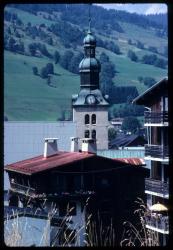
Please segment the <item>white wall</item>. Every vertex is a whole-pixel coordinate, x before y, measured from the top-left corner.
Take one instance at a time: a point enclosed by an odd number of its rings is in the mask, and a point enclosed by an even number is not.
[[[48,220],[28,217],[19,217],[14,219],[8,220],[4,222],[4,240],[6,245],[17,246],[29,246],[34,244],[37,246],[49,246],[50,244],[50,224]]]
[[[59,138],[58,142],[58,146],[59,150],[70,151],[70,146],[71,142],[70,137],[76,137],[76,127],[75,123],[71,122],[4,122],[4,165],[13,163],[22,160],[42,154],[44,149],[44,137],[57,137]],[[6,171],[4,175],[5,179],[4,184],[4,189],[8,189],[9,187],[8,174],[7,176]]]
[[[97,149],[101,150],[104,149],[108,149],[108,126],[110,126],[110,124],[108,121],[108,113],[107,108],[103,107],[94,107],[94,109],[89,107],[88,108],[84,107],[73,108],[73,118],[75,123],[76,121],[77,133],[77,137],[80,137],[78,138],[83,139],[84,137],[84,131],[88,129],[90,132],[94,129],[96,130],[97,148]],[[92,125],[91,122],[91,116],[92,114],[96,114],[96,125]],[[90,115],[90,123],[89,125],[85,125],[85,115],[88,114]]]

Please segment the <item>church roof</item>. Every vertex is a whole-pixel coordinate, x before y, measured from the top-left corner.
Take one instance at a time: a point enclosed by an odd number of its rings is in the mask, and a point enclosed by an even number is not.
[[[86,89],[82,89],[79,94],[77,98],[73,102],[73,106],[78,106],[83,105],[81,106],[85,105],[88,106],[88,103],[86,101],[86,97],[91,94],[93,94],[96,98],[96,104],[93,105],[106,106],[110,105],[109,104],[105,99],[102,94],[100,90],[98,89],[92,90]]]
[[[96,46],[96,40],[94,36],[92,35],[91,31],[89,31],[86,37],[85,37],[83,41],[85,47],[86,46]]]
[[[100,62],[99,63],[98,59],[89,57],[87,58],[85,58],[80,62],[79,67],[80,72],[88,72],[88,71],[90,72],[92,68],[92,71],[100,71],[101,67]]]

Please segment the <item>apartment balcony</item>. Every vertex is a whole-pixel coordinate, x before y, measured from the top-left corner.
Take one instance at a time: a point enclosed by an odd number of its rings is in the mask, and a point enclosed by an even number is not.
[[[152,160],[164,162],[168,163],[167,162],[169,161],[168,146],[158,145],[145,145],[145,159],[148,160]]]
[[[146,222],[146,228],[150,229],[154,231],[156,231],[163,234],[169,234],[169,221],[168,216],[164,216],[160,214],[151,214],[150,216],[146,216],[145,218]]]
[[[149,111],[145,111],[144,113],[145,121],[145,126],[168,126],[168,111],[156,112]]]
[[[169,184],[165,182],[159,181],[161,180],[157,180],[150,178],[146,178],[145,181],[145,193],[161,197],[165,198],[169,198]]]

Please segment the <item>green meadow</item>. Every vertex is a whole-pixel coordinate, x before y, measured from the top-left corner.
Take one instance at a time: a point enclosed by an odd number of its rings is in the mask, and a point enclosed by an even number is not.
[[[45,57],[36,57],[23,55],[4,50],[4,113],[8,118],[8,120],[29,120],[34,121],[38,120],[51,121],[55,121],[62,116],[62,111],[66,112],[67,119],[71,108],[71,96],[78,93],[80,89],[80,79],[79,75],[71,73],[63,68],[58,64],[54,65],[54,70],[55,74],[51,76],[51,83],[53,87],[48,86],[46,79],[42,79],[39,75],[33,75],[32,67],[36,66],[38,71],[48,63],[54,61]],[[139,76],[146,77],[153,77],[158,81],[167,75],[167,69],[162,69],[151,65],[143,64],[139,62],[132,62],[127,56],[128,50],[131,49],[135,52],[140,60],[144,54],[152,54],[148,50],[140,49],[133,45],[128,45],[128,40],[129,38],[135,41],[139,40],[145,44],[145,47],[154,46],[161,52],[167,44],[167,40],[162,38],[156,38],[155,34],[155,30],[148,30],[133,24],[123,22],[119,22],[125,32],[126,33],[118,33],[114,31],[111,36],[107,36],[102,35],[95,30],[94,34],[103,39],[112,40],[119,46],[122,53],[121,55],[117,55],[109,50],[99,47],[96,48],[96,57],[99,58],[100,53],[105,52],[109,57],[111,62],[114,63],[117,72],[113,80],[115,86],[135,86],[140,94],[147,89],[147,86],[137,80]],[[28,12],[13,8],[8,6],[4,9],[17,14],[25,25],[29,22],[33,25],[38,25],[43,24],[50,25],[54,22],[32,14]],[[28,45],[33,42],[40,42],[46,45],[49,52],[53,55],[56,50],[62,55],[66,50],[59,37],[52,36],[53,40],[56,41],[56,45],[52,46],[44,42],[37,37],[34,40],[29,36],[24,33],[22,40],[25,46],[25,51],[28,51]],[[77,47],[79,50],[83,51],[83,45]],[[160,58],[167,59],[159,54],[156,55]],[[74,53],[78,50],[70,48]]]
[[[16,54],[9,52],[5,52],[4,55],[5,58],[4,63],[4,97],[5,115],[7,115],[9,120],[56,120],[60,115],[62,110],[69,110],[71,106],[71,95],[79,92],[79,76],[71,73],[62,68],[58,65],[54,66],[55,75],[52,76],[52,83],[53,87],[48,86],[46,80],[38,76],[33,75],[32,71],[32,67],[37,65],[38,69],[45,66],[48,60],[44,58],[39,58],[27,56]]]

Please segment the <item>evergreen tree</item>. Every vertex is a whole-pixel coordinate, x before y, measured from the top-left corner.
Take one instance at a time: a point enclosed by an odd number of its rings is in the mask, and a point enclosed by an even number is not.
[[[60,64],[63,68],[68,69],[69,66],[72,58],[74,55],[74,53],[72,51],[68,50],[63,54],[65,55],[61,56],[60,63]]]
[[[154,53],[158,53],[158,52],[157,48],[153,46],[149,46],[148,50]]]
[[[106,53],[102,52],[100,56],[100,63],[102,64],[106,62],[109,62],[109,58]]]
[[[10,37],[8,45],[9,50],[13,52],[16,52],[15,48],[15,44],[16,42],[14,38],[12,37]]]
[[[148,86],[149,87],[150,87],[157,82],[156,81],[154,78],[150,77],[145,77],[143,80],[144,84]]]
[[[41,67],[40,76],[44,79],[48,77],[48,72],[46,67],[43,67],[42,69]]]
[[[125,132],[130,132],[134,134],[135,133],[140,129],[141,125],[138,119],[134,117],[130,116],[131,117],[125,117],[122,124],[122,130]]]
[[[143,82],[143,78],[144,77],[140,76],[139,75],[138,80],[141,84]]]
[[[38,75],[38,69],[35,65],[33,68],[32,66],[33,73],[34,75]]]
[[[138,60],[138,58],[136,54],[134,54],[136,53],[131,50],[128,51],[128,56],[132,61],[137,62]]]
[[[115,129],[115,128],[112,127],[108,129],[108,140],[110,141],[116,138],[117,133]]]
[[[79,74],[79,64],[83,58],[84,57],[83,53],[80,52],[78,53],[72,57],[70,62],[68,66],[69,71],[75,73],[75,74]]]
[[[142,49],[144,49],[144,44],[142,42],[138,41],[137,42],[137,48]]]
[[[58,51],[55,51],[54,56],[55,63],[56,65],[59,61],[60,57],[60,55]]]
[[[154,54],[150,54],[152,55],[144,55],[142,58],[142,62],[146,64],[154,65],[155,61],[157,60],[157,56]]]
[[[32,43],[28,45],[29,51],[32,56],[36,56],[35,55],[37,49],[37,45],[34,43]]]
[[[163,59],[159,58],[158,57],[154,63],[154,66],[165,69],[167,65],[167,61]]]
[[[46,67],[48,75],[49,74],[54,74],[54,67],[52,63],[47,63]]]

